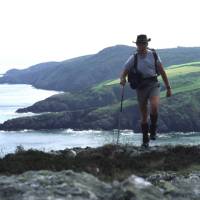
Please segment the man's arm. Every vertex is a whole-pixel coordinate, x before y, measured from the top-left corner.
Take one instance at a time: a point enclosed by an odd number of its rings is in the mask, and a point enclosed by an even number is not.
[[[120,76],[120,84],[124,86],[126,83],[126,77],[128,74],[130,69],[134,62],[134,55],[131,55],[125,63],[123,67],[123,70]]]
[[[125,85],[126,83],[126,77],[128,74],[128,69],[124,69],[122,73],[121,74],[120,79],[120,83],[121,85]]]
[[[167,76],[163,66],[161,63],[158,63],[157,66],[159,71],[164,83],[167,90],[167,92],[166,96],[169,97],[172,95],[171,87]]]

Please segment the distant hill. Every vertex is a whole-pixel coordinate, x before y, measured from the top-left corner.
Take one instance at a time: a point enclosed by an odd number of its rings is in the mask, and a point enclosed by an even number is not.
[[[30,117],[26,117],[9,120],[0,126],[0,128],[5,130],[20,129],[48,129],[63,128],[86,129],[108,129],[110,130],[118,128],[118,118],[120,103],[120,88],[118,79],[105,81],[81,92],[67,92],[54,95],[27,108],[19,109],[18,112],[27,112],[44,113],[40,115]],[[179,131],[183,132],[194,131],[200,131],[200,62],[193,62],[180,65],[173,65],[166,69],[173,91],[173,96],[169,98],[165,98],[165,88],[161,84],[161,101],[159,123],[159,131],[164,132]],[[125,86],[125,98],[123,104],[123,114],[121,120],[121,129],[133,129],[135,132],[140,131],[139,124],[139,112],[136,97],[134,91],[129,88],[129,86]]]
[[[122,70],[123,65],[128,58],[135,50],[135,48],[129,46],[121,45],[117,45],[115,46],[106,48],[102,50],[96,54],[79,57],[67,60],[60,62],[50,62],[38,64],[22,70],[14,69],[7,71],[3,77],[0,77],[0,83],[8,83],[15,84],[17,83],[30,84],[38,88],[53,90],[71,91],[70,92],[83,90],[91,87],[97,84],[107,80],[118,78]],[[158,50],[158,54],[159,53],[165,67],[167,67],[173,64],[181,64],[189,62],[200,61],[200,47],[177,47],[179,48],[163,49]]]

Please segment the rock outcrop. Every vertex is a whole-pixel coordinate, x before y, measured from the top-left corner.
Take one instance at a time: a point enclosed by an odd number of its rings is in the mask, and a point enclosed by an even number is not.
[[[93,175],[84,172],[78,173],[71,170],[64,170],[59,172],[55,172],[46,170],[41,170],[39,171],[29,171],[19,175],[5,176],[0,176],[0,199],[3,200],[43,200],[116,200],[162,200],[198,200],[200,197],[200,173],[193,173],[186,176],[181,176],[174,173],[171,174],[167,173],[163,173],[152,175],[146,179],[133,175],[130,176],[123,181],[113,181],[112,183],[108,183],[101,181]]]
[[[33,200],[41,200],[45,199],[52,200],[99,200],[113,200],[136,199],[141,200],[145,199],[156,200],[165,199],[162,193],[159,189],[155,187],[149,182],[139,177],[133,175],[124,181],[120,183],[121,182],[115,182],[112,184],[103,182],[98,179],[92,175],[88,174],[84,172],[80,173],[76,173],[70,170],[65,171],[55,172],[44,170],[35,172],[31,170],[20,175],[4,176],[0,176],[0,200]]]

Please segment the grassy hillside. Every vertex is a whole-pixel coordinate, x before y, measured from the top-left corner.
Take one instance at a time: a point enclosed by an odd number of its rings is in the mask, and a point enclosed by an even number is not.
[[[174,65],[167,68],[166,71],[168,77],[170,81],[173,91],[173,95],[176,95],[180,93],[183,95],[187,95],[187,92],[195,91],[196,90],[200,90],[200,62],[193,62],[195,63],[190,63],[178,65]],[[96,92],[100,92],[106,88],[111,87],[120,87],[119,84],[119,79],[114,79],[116,80],[107,81],[94,87],[96,90]],[[129,86],[127,86],[128,84],[127,82],[126,88],[127,92],[126,97],[128,97],[128,98],[124,103],[125,108],[127,106],[133,105],[138,102],[137,101],[133,101],[132,98],[130,100],[130,90],[127,90]],[[162,83],[161,90],[161,99],[165,98],[165,92],[163,83]],[[159,81],[162,82],[162,81],[161,77],[159,77]],[[112,106],[116,107],[115,105]]]
[[[94,86],[89,89],[76,93],[71,93],[67,92],[62,94],[57,94],[42,101],[35,104],[28,110],[32,112],[37,111],[37,106],[42,107],[40,106],[48,102],[57,104],[54,109],[59,108],[58,104],[66,104],[66,110],[71,109],[71,110],[88,108],[97,107],[101,107],[97,109],[102,111],[102,105],[109,109],[113,110],[113,106],[117,109],[117,105],[120,99],[120,90],[119,79],[112,80],[108,80]],[[190,63],[182,65],[174,65],[166,69],[166,72],[170,81],[171,85],[173,89],[173,94],[175,95],[179,93],[189,92],[200,88],[200,62],[196,62],[194,63]],[[129,88],[128,81],[125,88],[125,97],[124,106],[129,106],[137,103],[135,93],[135,91]],[[161,98],[165,98],[165,89],[163,85],[161,77],[159,77],[160,82],[162,83],[161,88]],[[45,105],[44,112],[61,111],[59,110],[54,110],[50,107],[45,110],[46,106]],[[33,111],[30,109],[34,107]],[[42,108],[38,111],[41,112]]]

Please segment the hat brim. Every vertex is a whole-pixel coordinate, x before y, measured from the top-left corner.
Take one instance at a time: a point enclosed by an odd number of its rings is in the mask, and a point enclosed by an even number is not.
[[[151,38],[150,38],[148,39],[146,40],[148,41],[142,41],[136,42],[138,41],[132,41],[132,43],[146,43],[151,41]]]

